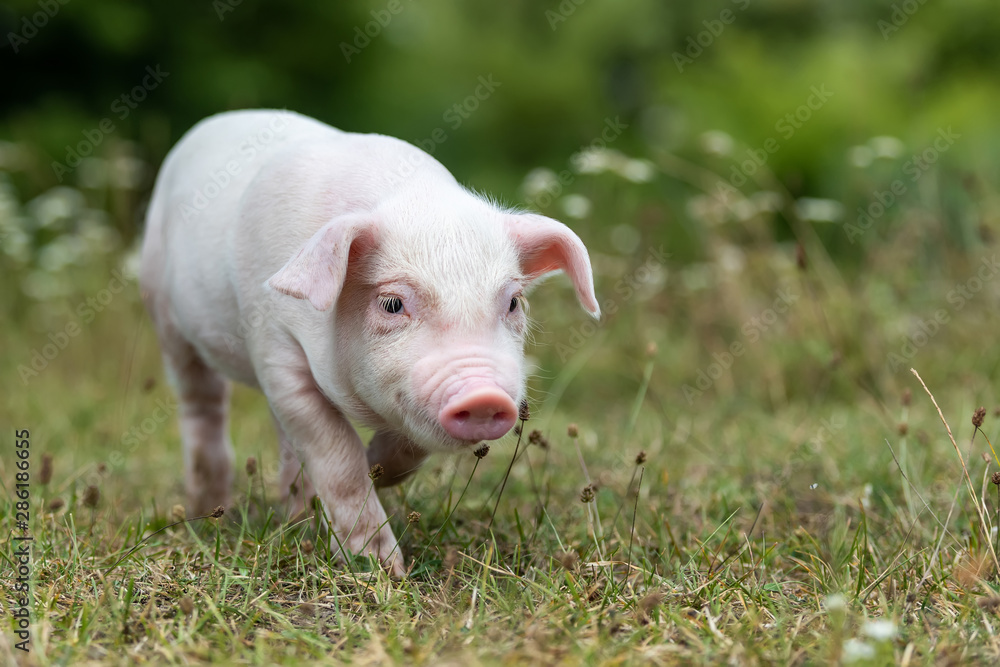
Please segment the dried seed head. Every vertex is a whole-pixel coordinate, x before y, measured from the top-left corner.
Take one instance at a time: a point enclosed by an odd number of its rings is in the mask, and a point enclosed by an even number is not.
[[[446,551],[442,564],[445,569],[450,571],[454,569],[458,562],[459,556],[457,549],[453,546],[449,546]]]
[[[53,457],[49,454],[43,454],[40,470],[37,479],[42,486],[47,485],[51,480],[53,469]]]
[[[544,449],[548,448],[549,444],[548,439],[537,429],[530,432],[528,440],[529,444],[536,445]]]
[[[225,511],[224,507],[220,505],[216,507],[213,511],[210,516],[212,518],[219,518],[223,516]]]
[[[179,504],[177,504],[172,507],[171,513],[171,517],[174,522],[179,522],[185,520],[186,514],[184,506]]]
[[[559,554],[558,560],[564,569],[572,570],[578,560],[577,552],[567,551]]]
[[[409,513],[407,518],[409,524],[413,524],[419,522],[421,515],[419,512],[413,511]]]
[[[305,554],[311,554],[314,550],[314,545],[312,541],[308,539],[306,539],[301,542],[300,547],[301,551]]]
[[[369,474],[370,479],[374,482],[381,478],[384,474],[384,467],[380,464],[377,463],[371,466]]]
[[[103,462],[97,465],[97,472],[102,475],[106,473],[107,471],[107,465]]]
[[[257,470],[257,460],[254,456],[247,457],[246,466],[246,472],[248,476],[252,477],[256,474]]]
[[[1000,486],[1000,472],[994,472],[992,476],[991,480],[995,485]]]
[[[1000,606],[1000,596],[993,595],[980,598],[977,602],[979,606],[988,611],[995,612]]]
[[[901,400],[903,406],[910,406],[912,399],[912,391],[908,388],[904,390],[902,395]]]
[[[647,458],[646,452],[641,450],[637,455],[635,461],[637,465],[642,465],[646,462]]]
[[[582,491],[580,497],[581,502],[585,503],[589,503],[593,501],[595,496],[596,488],[595,484],[588,484]]]
[[[83,505],[91,509],[96,508],[100,500],[100,493],[99,488],[95,485],[90,485],[85,490],[82,501]]]
[[[513,433],[518,436],[520,436],[522,432],[521,425],[520,423],[519,423],[515,425],[513,429]]]
[[[61,509],[65,506],[65,501],[60,497],[56,497],[51,500],[48,505],[48,511],[55,512]]]
[[[905,422],[900,422],[897,427],[897,430],[900,436],[905,436],[908,434],[908,424]]]
[[[487,444],[483,444],[478,448],[474,451],[474,455],[479,459],[484,458],[488,454],[490,450],[490,446]]]
[[[646,348],[645,353],[647,357],[653,357],[657,355],[658,349],[656,342],[652,341],[648,341]]]
[[[647,614],[662,603],[664,597],[662,593],[658,592],[653,592],[640,599],[638,603],[638,608],[643,614]]]
[[[289,494],[293,496],[298,494],[298,487],[296,483],[292,482],[289,486]]]
[[[193,613],[194,609],[194,602],[192,598],[188,596],[183,596],[179,601],[179,606],[181,610],[184,615],[189,616]]]
[[[977,429],[981,427],[983,423],[985,416],[986,412],[984,407],[981,407],[976,410],[972,419],[972,423]]]
[[[990,455],[988,452],[982,452],[981,456],[984,462],[988,464],[991,460]]]
[[[567,435],[571,438],[576,438],[579,432],[578,427],[576,423],[570,423],[567,427]]]
[[[518,416],[521,421],[527,421],[530,417],[530,411],[529,406],[527,400],[522,400],[519,405]]]

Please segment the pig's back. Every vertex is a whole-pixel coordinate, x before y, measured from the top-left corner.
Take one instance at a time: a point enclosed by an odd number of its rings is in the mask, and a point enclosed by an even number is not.
[[[242,202],[255,177],[274,155],[291,144],[321,141],[344,134],[333,128],[290,111],[232,111],[207,118],[192,128],[167,155],[157,179],[149,209],[142,254],[141,288],[154,319],[164,320],[194,346],[207,362],[235,379],[254,385],[254,377],[242,343],[242,320],[235,285],[234,235],[239,223]]]
[[[459,188],[453,176],[427,153],[403,141],[382,135],[346,133],[296,113],[279,111],[237,111],[212,116],[192,128],[169,153],[158,177],[149,211],[142,260],[142,289],[155,319],[168,320],[207,362],[234,379],[252,385],[256,383],[247,345],[266,344],[267,329],[275,322],[296,321],[296,327],[330,331],[333,310],[321,313],[306,302],[277,295],[263,286],[323,225],[337,215],[373,209],[388,198],[418,191],[426,197],[433,188]]]

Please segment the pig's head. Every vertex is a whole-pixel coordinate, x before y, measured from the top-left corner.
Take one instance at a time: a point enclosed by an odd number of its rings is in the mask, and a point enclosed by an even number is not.
[[[542,276],[562,269],[570,276],[582,306],[596,318],[599,314],[588,253],[578,236],[560,222],[539,215],[508,212],[463,192],[463,198],[427,211],[425,205],[387,205],[369,213],[339,217],[326,224],[286,266],[268,281],[271,288],[306,301],[321,312],[335,306],[334,356],[337,366],[337,399],[345,411],[375,427],[394,429],[428,450],[454,449],[501,437],[514,427],[525,388],[523,349],[527,328],[525,291]]]

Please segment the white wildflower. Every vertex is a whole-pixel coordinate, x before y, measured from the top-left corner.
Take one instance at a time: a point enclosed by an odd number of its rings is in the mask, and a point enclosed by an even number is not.
[[[843,594],[837,593],[826,596],[823,605],[826,610],[830,612],[838,611],[842,611],[846,609],[847,603],[846,597]]]
[[[875,151],[868,146],[864,145],[852,146],[848,151],[848,162],[853,166],[859,168],[865,168],[871,165],[876,156]]]
[[[146,165],[142,160],[128,155],[122,155],[115,158],[112,162],[109,176],[112,186],[122,189],[132,190],[137,188],[142,182]]]
[[[763,190],[754,193],[750,196],[750,200],[754,205],[758,211],[772,213],[779,211],[783,203],[783,197],[778,193],[773,191]]]
[[[722,156],[727,156],[731,154],[734,148],[734,143],[733,139],[728,133],[718,130],[711,130],[702,133],[699,139],[702,147],[705,152],[713,155]]]
[[[529,201],[538,198],[541,194],[552,192],[558,189],[559,183],[556,173],[550,169],[541,167],[530,170],[525,177],[521,187],[524,197]]]
[[[876,653],[874,647],[865,642],[853,638],[844,642],[842,652],[842,659],[844,663],[851,663],[874,658]]]
[[[620,175],[627,180],[636,183],[645,183],[651,181],[655,174],[655,167],[650,161],[641,159],[628,159],[617,170]]]
[[[834,222],[838,220],[843,216],[844,206],[836,200],[805,197],[796,200],[796,211],[800,219],[817,222]]]
[[[902,156],[905,149],[905,144],[898,138],[891,136],[877,136],[871,138],[868,143],[876,157],[894,159]]]
[[[615,169],[626,160],[623,154],[616,150],[603,148],[588,148],[571,156],[570,162],[576,172],[586,174],[596,174]]]
[[[724,244],[719,247],[717,255],[717,263],[723,272],[733,274],[738,274],[742,272],[746,264],[745,253],[738,247],[731,244]]]
[[[562,208],[565,214],[572,218],[581,219],[588,216],[592,208],[592,204],[588,198],[579,194],[571,194],[562,198],[560,202]]]
[[[887,641],[895,638],[898,631],[896,623],[890,620],[884,619],[865,621],[861,629],[862,633],[871,639],[878,641]]]

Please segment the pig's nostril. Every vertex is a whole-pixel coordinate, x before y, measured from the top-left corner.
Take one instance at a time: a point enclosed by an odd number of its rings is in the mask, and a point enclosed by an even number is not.
[[[454,414],[455,418],[461,421],[467,420],[470,416],[469,411],[464,410]]]

